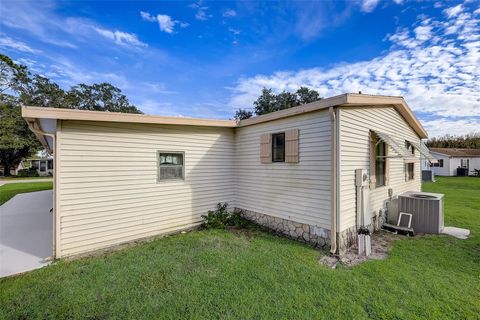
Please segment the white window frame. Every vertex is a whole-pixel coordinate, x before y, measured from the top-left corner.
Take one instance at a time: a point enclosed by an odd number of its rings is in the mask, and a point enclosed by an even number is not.
[[[157,182],[161,183],[168,182],[181,182],[185,181],[185,152],[183,151],[158,150],[157,150]],[[182,155],[182,177],[180,178],[161,178],[161,154],[177,154]]]

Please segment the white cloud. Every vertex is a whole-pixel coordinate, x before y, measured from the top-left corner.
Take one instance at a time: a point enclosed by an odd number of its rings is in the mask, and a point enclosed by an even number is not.
[[[88,41],[90,46],[95,44],[95,40],[106,38],[113,40],[116,43],[125,47],[146,47],[146,44],[142,43],[135,34],[125,32],[116,30],[111,31],[88,19],[73,17],[65,17],[58,15],[55,11],[56,7],[56,3],[52,1],[9,1],[8,5],[2,6],[2,19],[0,19],[0,24],[7,28],[21,30],[26,32],[34,36],[36,40],[62,47],[76,49],[79,42],[83,42]],[[103,41],[97,43],[103,46]]]
[[[372,12],[378,4],[381,1],[377,0],[363,0],[361,4],[361,10],[365,12]]]
[[[143,19],[150,22],[155,22],[156,20],[157,19],[148,12],[140,11],[140,14],[142,18]]]
[[[30,46],[25,43],[21,41],[15,40],[5,35],[0,35],[0,48],[8,49],[12,49],[23,52],[30,53],[34,54],[41,53],[41,51],[36,49],[31,48]]]
[[[392,42],[391,48],[384,54],[373,59],[364,61],[338,64],[328,68],[315,68],[293,71],[279,71],[269,75],[259,75],[239,79],[237,84],[233,89],[229,105],[233,108],[250,108],[263,87],[273,88],[277,93],[283,90],[293,91],[304,85],[318,90],[322,97],[326,97],[347,92],[359,92],[374,94],[397,95],[404,96],[412,109],[426,119],[426,124],[433,135],[443,134],[451,130],[461,134],[480,127],[480,19],[468,12],[459,12],[444,22],[426,18],[410,28],[400,28],[394,35],[387,35],[386,40]]]
[[[205,21],[212,17],[212,15],[207,13],[208,7],[204,6],[203,5],[203,0],[200,0],[196,2],[189,5],[189,7],[196,10],[195,17],[196,19],[201,21]]]
[[[430,26],[419,26],[414,29],[414,32],[416,36],[416,40],[423,41],[429,40],[431,36],[432,27]]]
[[[172,19],[172,17],[167,15],[161,14],[159,14],[156,16],[151,15],[149,12],[141,11],[140,10],[140,14],[143,20],[151,22],[158,22],[159,27],[161,31],[171,34],[175,32],[175,25],[179,25],[181,28],[185,28],[189,26],[189,24],[187,23]]]
[[[228,9],[224,11],[222,15],[224,17],[235,17],[237,14],[235,10],[231,9]]]
[[[123,32],[118,30],[110,30],[99,27],[92,27],[97,33],[104,37],[113,41],[117,44],[125,46],[142,47],[146,47],[149,46],[145,43],[141,42],[135,34]]]
[[[157,14],[157,19],[159,24],[160,30],[165,32],[168,33],[173,33],[174,29],[175,23],[170,16],[166,15],[159,14],[158,16]]]
[[[241,31],[237,29],[232,28],[228,28],[228,31],[234,35],[240,35],[241,33]]]
[[[448,8],[443,11],[448,17],[449,18],[453,17],[459,14],[463,9],[463,8],[462,4],[456,5],[458,6]]]

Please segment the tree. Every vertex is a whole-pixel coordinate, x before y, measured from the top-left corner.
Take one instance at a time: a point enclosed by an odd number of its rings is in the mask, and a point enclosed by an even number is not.
[[[428,140],[426,144],[428,147],[445,148],[465,148],[480,149],[480,133],[471,133],[469,134],[456,136],[447,134],[441,137],[435,138],[435,137]]]
[[[33,78],[28,81],[28,83],[19,90],[19,97],[22,104],[26,105],[30,105],[42,107],[64,108],[67,106],[65,98],[66,94],[64,90],[60,88],[60,86],[49,79],[45,77],[35,74]]]
[[[238,121],[240,120],[244,120],[252,117],[253,115],[252,111],[250,111],[243,109],[238,109],[235,114],[234,117],[234,119]]]
[[[10,175],[10,169],[16,166],[21,160],[21,159],[29,156],[40,148],[40,144],[34,135],[29,129],[21,114],[21,109],[19,105],[14,102],[12,98],[0,102],[0,165],[4,165],[4,173],[6,176]]]
[[[298,89],[296,93],[299,104],[305,104],[317,101],[321,99],[319,93],[315,90],[310,89],[302,86]]]
[[[303,104],[314,102],[322,99],[317,91],[306,87],[301,87],[294,93],[284,91],[278,94],[274,94],[272,89],[263,88],[261,94],[254,103],[254,113],[257,115],[261,115],[294,107]],[[238,108],[235,115],[235,119],[239,119],[242,117],[250,117],[254,114]]]
[[[67,93],[66,98],[72,108],[84,110],[104,111],[130,113],[142,113],[139,109],[129,103],[128,98],[122,93],[120,89],[108,83],[101,83],[92,85],[80,84],[75,86]]]
[[[276,111],[278,110],[276,106],[276,100],[277,102],[276,96],[273,92],[272,89],[269,89],[263,88],[261,94],[254,103],[255,109],[255,114],[257,115],[261,115]]]
[[[19,90],[28,83],[28,78],[29,74],[26,66],[19,65],[14,62],[7,56],[0,54],[0,95],[2,95],[9,90],[17,91]]]
[[[275,111],[291,108],[299,105],[298,99],[296,94],[285,91],[284,91],[277,95],[276,94],[275,103]]]

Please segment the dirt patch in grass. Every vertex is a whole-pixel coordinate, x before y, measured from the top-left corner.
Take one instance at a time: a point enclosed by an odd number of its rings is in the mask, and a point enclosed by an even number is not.
[[[388,258],[388,253],[392,247],[394,242],[399,239],[405,238],[405,236],[391,233],[383,231],[379,231],[372,234],[371,239],[371,243],[372,249],[371,254],[367,257],[358,255],[358,249],[357,244],[348,249],[346,253],[339,259],[341,263],[346,266],[354,266],[368,260],[382,260]]]
[[[322,257],[318,262],[322,264],[335,269],[340,264],[349,267],[354,266],[369,260],[382,260],[388,258],[388,253],[392,247],[394,242],[405,237],[405,236],[395,234],[383,231],[372,233],[371,242],[372,249],[371,254],[367,257],[358,255],[358,250],[357,245],[354,245],[347,250],[347,252],[339,257],[335,257],[327,255]]]

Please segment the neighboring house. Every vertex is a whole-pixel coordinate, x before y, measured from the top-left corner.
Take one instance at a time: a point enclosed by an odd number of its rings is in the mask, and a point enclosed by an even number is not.
[[[480,149],[449,148],[430,148],[432,155],[439,161],[432,166],[435,175],[442,176],[457,176],[457,168],[464,168],[469,175],[474,175],[475,172],[474,169],[480,170]]]
[[[421,139],[427,138],[427,133],[401,97],[375,96],[359,94],[344,94],[316,102],[240,121],[181,118],[47,108],[23,107],[21,113],[42,143],[55,156],[55,258],[70,256],[146,237],[174,232],[200,225],[201,216],[220,202],[228,202],[230,206],[242,209],[249,218],[293,237],[320,245],[330,245],[332,251],[341,253],[356,240],[358,223],[356,199],[355,169],[363,169],[365,173],[368,225],[378,227],[381,223],[390,194],[395,196],[406,191],[421,191],[420,153],[428,157],[428,150],[421,146]]]
[[[426,157],[422,155],[420,159],[421,159],[421,161],[422,181],[427,181],[431,182],[435,181],[435,174],[432,166],[436,166],[438,164],[438,160],[431,155],[430,157]],[[423,147],[429,149],[424,145],[422,145]]]
[[[15,166],[17,167],[11,167],[10,170],[10,175],[12,176],[16,175],[19,168],[19,166]],[[5,168],[3,165],[0,165],[0,176],[4,176],[6,175]]]
[[[54,171],[53,168],[53,157],[49,156],[50,157],[38,158],[34,158],[23,160],[19,165],[16,171],[16,174],[18,174],[18,170],[31,168],[35,168],[39,176],[52,176]]]

